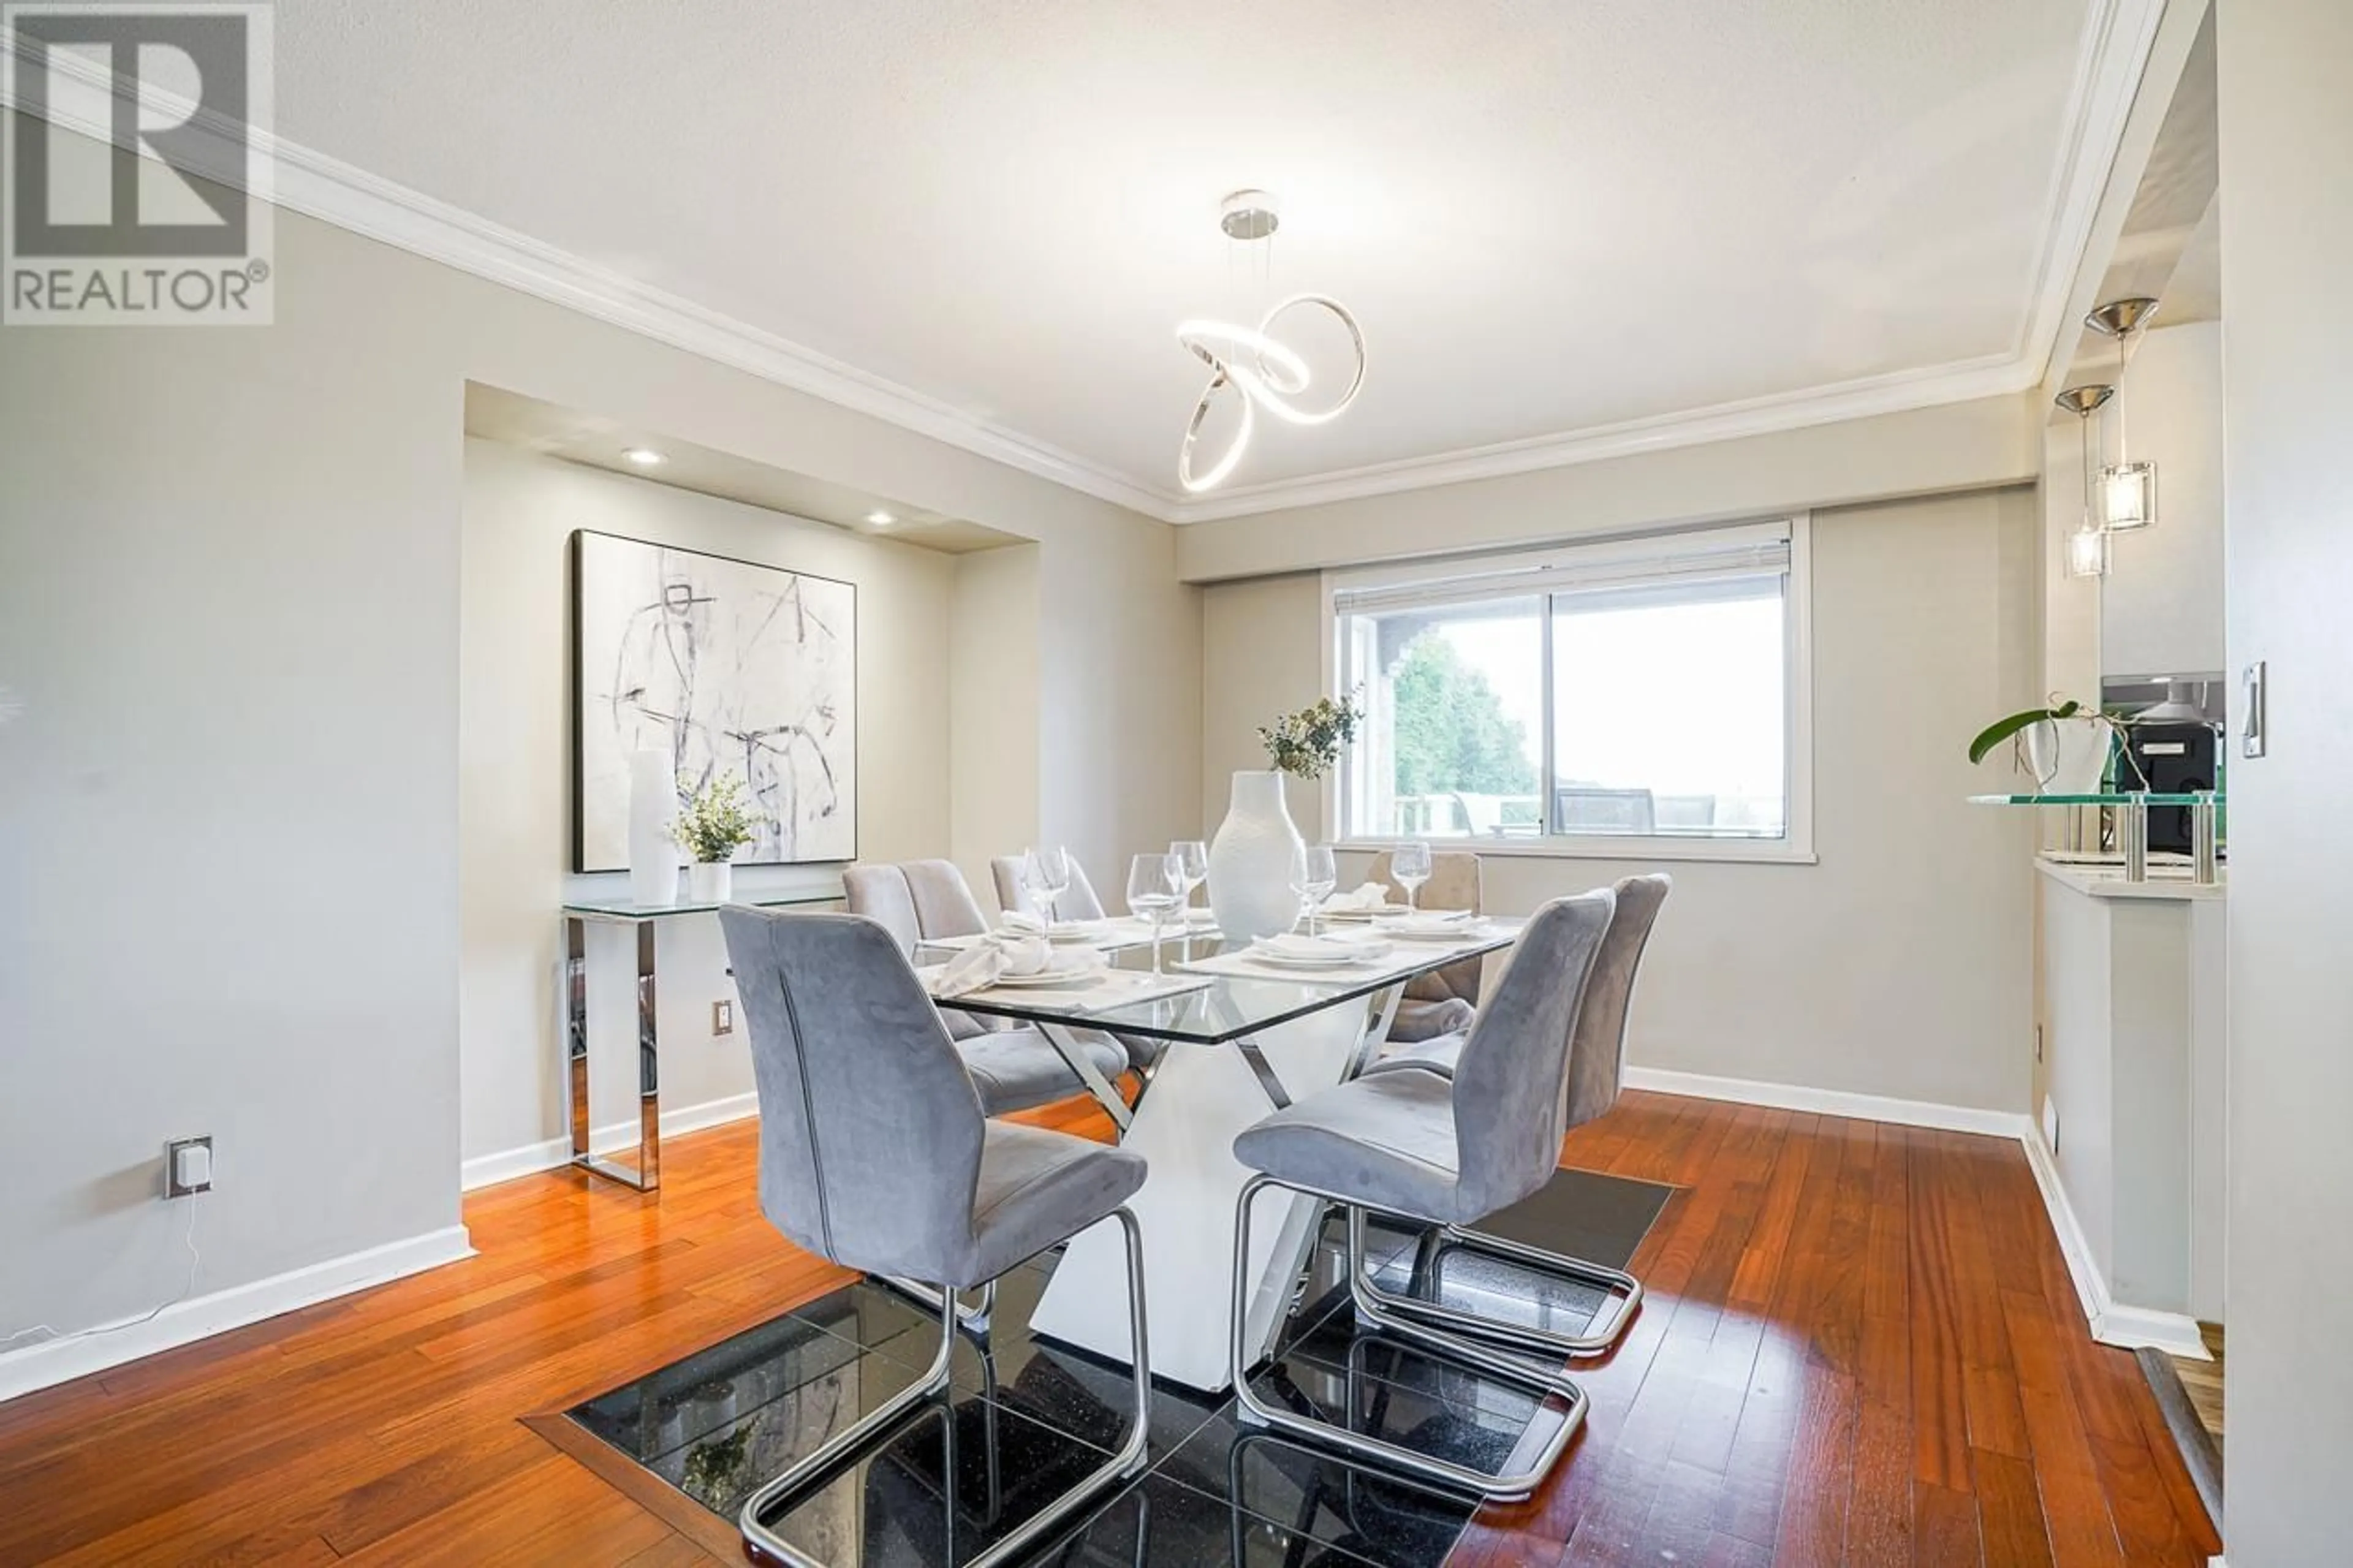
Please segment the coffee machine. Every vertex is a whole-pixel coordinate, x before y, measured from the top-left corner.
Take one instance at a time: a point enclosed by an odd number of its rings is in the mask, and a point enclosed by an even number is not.
[[[2223,681],[2219,674],[2189,678],[2152,677],[2103,681],[2103,700],[2109,711],[2127,716],[2125,759],[2117,764],[2116,780],[2119,789],[2165,795],[2214,792],[2221,788]],[[2151,852],[2192,853],[2193,845],[2191,809],[2185,806],[2151,806],[2147,814],[2147,847]]]

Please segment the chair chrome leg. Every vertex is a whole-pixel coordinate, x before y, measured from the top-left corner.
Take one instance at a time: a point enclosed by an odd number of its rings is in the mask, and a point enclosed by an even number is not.
[[[1473,1496],[1508,1500],[1528,1497],[1555,1466],[1584,1418],[1588,1405],[1584,1394],[1567,1379],[1419,1326],[1411,1332],[1398,1331],[1434,1355],[1534,1393],[1564,1400],[1558,1426],[1525,1471],[1504,1475],[1490,1474],[1327,1422],[1303,1416],[1266,1403],[1250,1385],[1247,1330],[1249,1237],[1252,1200],[1270,1184],[1345,1203],[1334,1194],[1296,1188],[1261,1173],[1247,1181],[1238,1199],[1229,1364],[1239,1409],[1248,1422],[1330,1447],[1413,1478]],[[1361,1238],[1361,1214],[1351,1205],[1352,1234]]]
[[[779,1503],[828,1478],[845,1461],[926,1402],[947,1391],[950,1385],[955,1332],[953,1309],[943,1307],[939,1348],[926,1374],[751,1494],[739,1514],[739,1529],[747,1549],[797,1568],[826,1568],[804,1555],[767,1526],[765,1518]]]
[[[997,1282],[993,1279],[981,1288],[980,1300],[976,1305],[966,1306],[955,1296],[956,1328],[984,1343],[988,1339],[997,1300]],[[877,1276],[871,1279],[933,1311],[942,1310],[944,1298],[938,1289],[927,1283],[902,1277]]]
[[[1485,1320],[1432,1303],[1414,1303],[1432,1309],[1425,1318],[1393,1310],[1391,1304],[1401,1300],[1374,1286],[1366,1259],[1366,1210],[1348,1205],[1346,1268],[1352,1301],[1360,1318],[1382,1331],[1457,1359],[1493,1374],[1535,1384],[1569,1401],[1582,1398],[1577,1385],[1557,1368],[1534,1365],[1462,1336],[1488,1327]]]
[[[1621,1337],[1641,1300],[1642,1286],[1630,1274],[1451,1225],[1433,1233],[1439,1256],[1450,1249],[1485,1253],[1529,1270],[1590,1285],[1606,1292],[1610,1304],[1581,1332],[1572,1333],[1494,1319],[1412,1296],[1398,1295],[1382,1289],[1351,1258],[1352,1294],[1361,1313],[1386,1327],[1396,1327],[1399,1320],[1412,1320],[1525,1352],[1565,1359],[1605,1352]],[[1352,1216],[1352,1237],[1360,1219]]]
[[[956,1325],[954,1292],[934,1291],[941,1301],[941,1346],[926,1375],[752,1494],[739,1516],[739,1528],[748,1552],[797,1568],[828,1568],[801,1552],[767,1526],[765,1519],[797,1494],[831,1477],[840,1465],[923,1403],[949,1390]],[[987,1551],[970,1559],[963,1568],[996,1568],[1022,1557],[1101,1493],[1143,1471],[1146,1462],[1150,1409],[1150,1370],[1141,1237],[1134,1216],[1124,1206],[1112,1212],[1123,1229],[1127,1265],[1134,1415],[1125,1441],[1108,1460]]]
[[[1641,1303],[1644,1290],[1639,1279],[1626,1271],[1482,1232],[1450,1225],[1442,1231],[1444,1241],[1469,1250],[1482,1252],[1603,1291],[1609,1301],[1582,1334],[1557,1336],[1573,1355],[1595,1355],[1608,1350],[1621,1338]]]

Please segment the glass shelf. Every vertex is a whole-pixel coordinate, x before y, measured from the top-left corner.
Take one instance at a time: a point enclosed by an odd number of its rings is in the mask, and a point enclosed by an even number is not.
[[[2219,793],[2159,794],[2152,793],[2055,795],[2052,794],[1978,795],[1966,797],[1968,804],[2000,805],[2046,806],[2118,806],[2137,804],[2151,806],[2193,806],[2206,804],[2225,805],[2225,796]]]
[[[604,899],[587,898],[567,900],[561,908],[565,917],[633,922],[684,915],[713,912],[723,904],[685,900],[667,905],[642,905],[625,898]],[[724,903],[763,908],[824,905],[841,902],[840,891],[806,890],[733,893]]]

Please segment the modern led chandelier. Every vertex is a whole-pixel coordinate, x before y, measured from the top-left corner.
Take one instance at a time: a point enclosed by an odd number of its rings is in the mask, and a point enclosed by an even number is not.
[[[1182,321],[1175,330],[1178,342],[1209,367],[1211,374],[1186,428],[1176,467],[1183,489],[1197,494],[1216,488],[1233,472],[1251,441],[1259,411],[1297,426],[1332,422],[1352,404],[1363,385],[1366,363],[1363,334],[1353,314],[1337,300],[1324,294],[1301,293],[1281,300],[1266,311],[1255,328],[1203,319]],[[1304,358],[1275,337],[1276,325],[1295,311],[1314,308],[1328,311],[1346,331],[1355,358],[1354,376],[1335,401],[1322,408],[1304,406],[1293,399],[1309,386],[1312,374]],[[1281,220],[1271,194],[1247,189],[1228,195],[1221,205],[1220,227],[1231,241],[1268,247]],[[1204,470],[1197,469],[1196,452],[1200,434],[1220,394],[1230,389],[1239,396],[1240,423],[1227,449]]]

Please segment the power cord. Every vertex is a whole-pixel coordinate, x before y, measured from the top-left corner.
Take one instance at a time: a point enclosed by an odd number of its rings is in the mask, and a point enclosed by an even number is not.
[[[44,1344],[116,1333],[153,1321],[164,1311],[187,1299],[193,1293],[201,1263],[200,1253],[194,1239],[197,1210],[204,1194],[192,1194],[188,1201],[188,1215],[183,1240],[190,1258],[187,1278],[180,1292],[142,1316],[108,1326],[82,1330],[69,1334],[61,1334],[47,1324],[37,1324],[0,1338],[0,1352],[4,1352],[30,1336],[43,1335],[33,1342]]]

